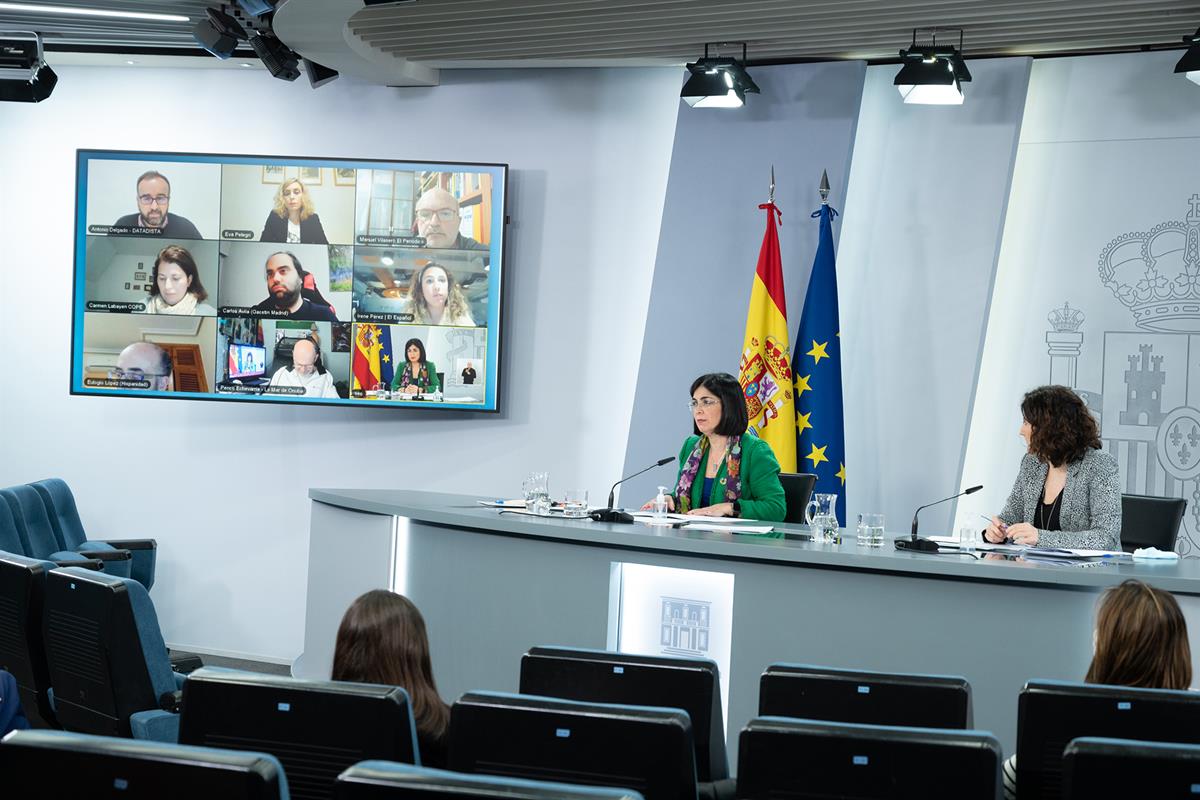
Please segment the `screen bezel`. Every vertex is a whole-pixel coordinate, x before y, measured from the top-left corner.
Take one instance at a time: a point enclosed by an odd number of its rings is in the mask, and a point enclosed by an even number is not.
[[[257,403],[269,403],[282,406],[332,406],[344,408],[388,408],[400,412],[457,414],[500,414],[505,354],[504,320],[506,303],[504,289],[507,275],[508,177],[508,163],[412,160],[163,151],[140,151],[80,148],[76,152],[76,179],[74,247],[72,269],[71,347],[69,395],[76,396]],[[424,170],[446,172],[493,171],[493,193],[498,179],[500,197],[493,213],[493,252],[499,263],[491,268],[496,276],[495,327],[487,326],[487,360],[492,365],[486,376],[487,384],[483,404],[444,402],[381,403],[353,397],[336,399],[303,397],[287,398],[275,395],[255,395],[154,391],[112,388],[89,388],[83,386],[83,321],[86,310],[85,296],[87,225],[87,165],[92,160],[156,161],[185,163],[244,164],[291,167],[308,166],[363,169]],[[218,238],[209,241],[221,243],[229,240]],[[348,319],[347,324],[360,324]]]

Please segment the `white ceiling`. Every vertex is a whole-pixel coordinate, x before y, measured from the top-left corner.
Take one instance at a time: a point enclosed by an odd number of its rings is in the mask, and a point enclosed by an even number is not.
[[[1200,2],[1190,0],[770,0],[420,0],[367,8],[361,0],[282,0],[273,21],[280,38],[303,55],[348,74],[391,85],[436,85],[440,69],[529,66],[678,65],[701,56],[705,42],[746,41],[751,62],[820,59],[892,59],[910,42],[912,27],[952,26],[965,28],[965,56],[1078,53],[1181,46],[1181,38],[1200,27]],[[215,58],[197,55],[190,22],[151,22],[73,17],[56,14],[0,11],[0,29],[40,31],[51,51],[77,51],[61,58],[76,63],[134,60],[153,65],[158,57],[194,57],[199,64],[220,65]],[[200,0],[53,0],[38,5],[86,5],[90,7],[181,14],[197,21],[211,3]],[[240,10],[226,2],[226,9],[253,25]]]

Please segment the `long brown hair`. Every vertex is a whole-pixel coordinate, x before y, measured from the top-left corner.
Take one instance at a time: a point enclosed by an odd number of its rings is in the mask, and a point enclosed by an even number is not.
[[[1097,423],[1081,397],[1072,388],[1056,385],[1036,387],[1024,395],[1021,405],[1021,413],[1032,428],[1029,449],[1041,462],[1056,466],[1064,466],[1082,459],[1089,449],[1098,449],[1102,446]]]
[[[424,620],[416,606],[404,596],[386,590],[372,590],[358,597],[347,610],[338,629],[331,678],[335,680],[400,686],[408,692],[418,732],[439,739],[445,734],[449,721],[449,709],[438,693],[433,675]]]
[[[1095,653],[1085,679],[1089,683],[1170,689],[1189,689],[1192,677],[1192,667],[1185,619],[1173,595],[1132,578],[1104,592],[1097,615]]]

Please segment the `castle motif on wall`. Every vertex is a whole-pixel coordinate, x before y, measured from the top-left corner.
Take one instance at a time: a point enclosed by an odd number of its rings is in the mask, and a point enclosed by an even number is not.
[[[1126,409],[1120,413],[1120,424],[1150,426],[1158,426],[1166,416],[1161,407],[1161,392],[1167,376],[1162,370],[1163,356],[1152,356],[1153,346],[1144,344],[1139,347],[1141,356],[1133,355],[1128,356],[1130,368],[1125,371],[1126,397]]]

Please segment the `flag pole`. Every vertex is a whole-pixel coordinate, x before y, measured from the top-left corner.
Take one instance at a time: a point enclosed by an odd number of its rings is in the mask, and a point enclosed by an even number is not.
[[[770,173],[770,179],[768,203],[773,205],[775,193],[775,183],[774,168],[772,163]]]
[[[822,205],[828,205],[827,199],[830,192],[830,187],[826,170],[823,169],[823,172],[819,188],[818,190],[821,196]]]

